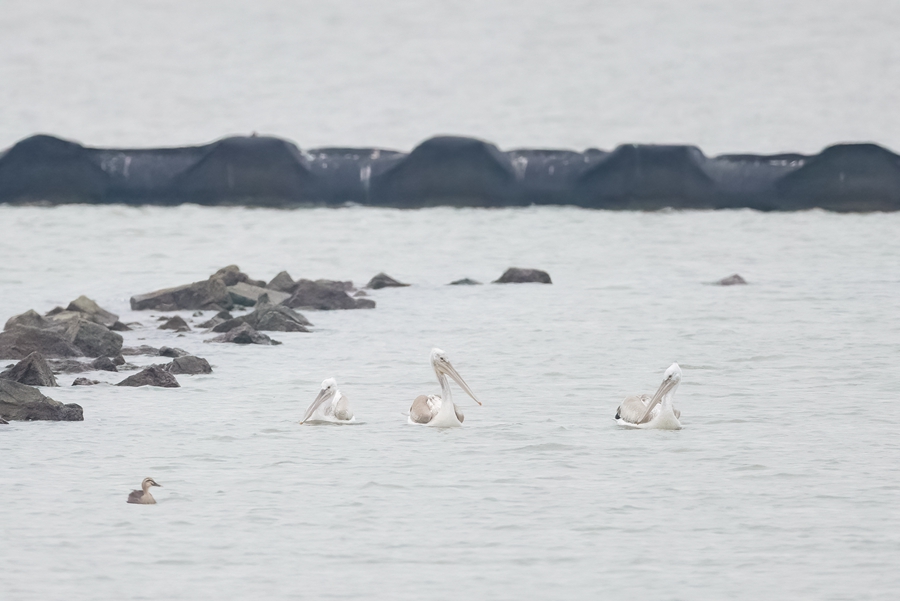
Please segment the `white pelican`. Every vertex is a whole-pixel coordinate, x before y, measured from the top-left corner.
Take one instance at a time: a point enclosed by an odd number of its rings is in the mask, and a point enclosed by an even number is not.
[[[328,378],[323,381],[319,394],[309,407],[300,423],[302,424],[309,421],[319,422],[342,423],[353,421],[354,416],[349,406],[349,399],[338,390],[335,378]]]
[[[647,429],[666,429],[675,430],[683,428],[680,422],[680,411],[674,408],[672,401],[676,390],[681,380],[682,372],[678,364],[674,362],[665,372],[663,381],[654,395],[635,395],[627,397],[618,408],[615,416],[616,422],[620,425],[634,428]]]
[[[441,396],[433,395],[420,395],[414,400],[409,412],[408,424],[425,425],[436,427],[460,427],[464,419],[463,413],[453,404],[448,375],[477,403],[482,404],[476,397],[467,384],[452,365],[442,349],[433,348],[431,354],[431,362],[441,386]]]
[[[148,477],[142,481],[142,490],[134,490],[128,495],[127,503],[136,504],[156,504],[154,497],[150,494],[149,489],[152,486],[162,487],[152,478]]]

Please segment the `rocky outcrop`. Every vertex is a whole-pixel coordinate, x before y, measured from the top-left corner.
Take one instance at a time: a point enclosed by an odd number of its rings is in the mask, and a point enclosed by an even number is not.
[[[230,320],[234,318],[230,312],[226,311],[220,311],[210,319],[198,325],[203,328],[211,329],[220,324],[226,321]]]
[[[137,347],[123,347],[121,350],[121,355],[126,356],[148,355],[153,356],[159,355],[160,349],[147,345],[141,345]]]
[[[43,395],[39,390],[30,386],[8,380],[0,379],[0,418],[12,421],[33,421],[37,420],[60,421],[83,421],[83,408],[76,404],[63,404]]]
[[[186,332],[192,330],[182,317],[176,315],[168,319],[157,328],[161,330],[171,330],[177,332]]]
[[[40,386],[53,387],[58,386],[56,379],[49,365],[44,357],[39,352],[33,352],[14,366],[0,373],[0,379],[5,379],[31,386]]]
[[[411,285],[409,284],[402,283],[382,272],[372,278],[366,286],[369,289],[381,289],[387,287],[406,287]]]
[[[112,328],[118,321],[118,316],[102,308],[96,302],[83,295],[73,301],[66,307],[66,311],[80,313],[84,318],[107,328]]]
[[[191,284],[165,289],[131,297],[130,302],[132,310],[153,310],[164,311],[187,310],[213,310],[218,311],[231,309],[233,304],[224,281],[218,278],[212,278],[207,280],[195,282]]]
[[[99,357],[91,362],[90,366],[93,370],[117,372],[117,366],[111,358],[107,357]]]
[[[309,280],[299,280],[294,286],[292,296],[284,303],[287,307],[314,310],[336,310],[370,308],[375,308],[375,302],[369,299],[355,299],[343,291],[330,284],[325,284]]]
[[[277,274],[266,286],[268,289],[291,294],[290,293],[295,284],[295,283],[287,271],[282,271]]]
[[[8,319],[3,330],[8,330],[18,326],[34,327],[40,329],[46,329],[52,327],[55,323],[43,317],[34,310],[29,310],[24,313],[12,317]]]
[[[100,382],[95,380],[87,379],[89,378],[80,377],[73,380],[72,386],[87,386],[100,384]]]
[[[120,354],[123,344],[123,339],[121,335],[103,326],[84,319],[71,320],[65,334],[71,342],[87,357],[108,357]]]
[[[221,279],[227,287],[234,286],[238,284],[243,283],[259,287],[266,287],[266,282],[259,280],[255,280],[245,273],[241,271],[237,265],[230,265],[218,270],[210,276],[210,279]]]
[[[23,359],[35,351],[46,357],[75,357],[82,356],[83,352],[73,343],[64,330],[56,329],[44,329],[27,326],[14,326],[0,333],[0,358],[9,359]]]
[[[270,304],[268,297],[265,293],[260,298],[259,304],[253,312],[247,315],[223,321],[212,328],[213,332],[227,332],[246,324],[256,330],[292,332],[308,332],[307,326],[312,325],[303,315],[294,311],[288,307]]]
[[[482,283],[478,281],[468,278],[457,280],[450,283],[449,285],[481,285]]]
[[[506,270],[499,278],[492,283],[506,284],[504,283],[536,283],[551,284],[552,282],[548,273],[544,271],[535,269],[525,269],[512,267]]]
[[[717,285],[725,286],[738,285],[746,285],[747,283],[743,277],[738,274],[734,274],[722,279],[714,283]]]
[[[152,365],[116,384],[116,386],[129,386],[133,387],[148,386],[166,387],[171,388],[180,387],[176,378],[162,367],[156,365]]]
[[[217,343],[251,344],[268,345],[277,345],[281,343],[254,329],[249,325],[245,323],[221,335],[206,341],[206,342]]]
[[[201,374],[209,374],[213,371],[207,360],[196,356],[189,355],[176,358],[170,363],[165,366],[165,370],[172,374],[186,374],[190,375]]]
[[[186,351],[182,349],[164,346],[159,349],[158,354],[159,356],[175,358],[187,356],[191,354]]]
[[[291,297],[290,293],[269,289],[264,287],[256,286],[244,283],[239,283],[227,288],[232,300],[236,305],[247,306],[252,306],[256,305],[260,296],[266,294],[272,303],[279,304]]]

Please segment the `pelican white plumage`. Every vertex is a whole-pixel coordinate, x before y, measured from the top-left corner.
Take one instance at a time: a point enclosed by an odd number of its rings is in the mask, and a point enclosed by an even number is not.
[[[431,354],[431,363],[441,387],[441,395],[420,395],[413,402],[409,412],[408,423],[416,425],[425,425],[435,427],[456,427],[461,426],[464,419],[464,414],[453,402],[448,376],[454,380],[477,404],[482,404],[476,397],[467,384],[452,365],[442,349],[433,348]]]
[[[338,390],[335,378],[328,378],[323,380],[319,394],[309,407],[300,423],[313,422],[346,423],[354,421],[354,416],[349,406],[349,399]]]
[[[615,417],[617,423],[623,426],[642,429],[664,429],[675,430],[683,428],[680,422],[680,411],[674,408],[673,403],[674,394],[681,380],[682,374],[681,369],[677,363],[673,363],[665,372],[663,381],[653,396],[647,395],[635,395],[627,397],[618,408]]]

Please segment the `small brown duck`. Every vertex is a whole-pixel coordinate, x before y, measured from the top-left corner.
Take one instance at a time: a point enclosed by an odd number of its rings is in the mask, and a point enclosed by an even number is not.
[[[127,503],[140,504],[156,504],[154,497],[150,494],[149,489],[152,486],[161,487],[153,478],[147,477],[142,482],[142,490],[134,490],[128,495]]]

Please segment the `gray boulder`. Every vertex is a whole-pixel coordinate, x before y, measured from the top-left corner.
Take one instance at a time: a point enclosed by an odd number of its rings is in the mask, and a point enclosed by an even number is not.
[[[450,283],[449,285],[481,285],[481,282],[467,278],[457,280]]]
[[[119,321],[117,321],[111,326],[109,326],[109,329],[115,331],[131,331],[132,329],[130,326]]]
[[[187,374],[191,375],[198,374],[207,374],[213,371],[207,360],[196,356],[189,355],[176,358],[164,367],[170,374]]]
[[[66,331],[67,338],[87,357],[107,357],[119,355],[123,347],[123,339],[121,335],[103,326],[84,319],[72,321]]]
[[[107,371],[117,372],[117,366],[111,358],[103,356],[104,357],[99,357],[90,363],[90,367],[94,370]]]
[[[206,341],[206,342],[223,343],[248,344],[273,345],[281,344],[281,342],[272,339],[266,335],[259,332],[254,329],[245,323],[221,335]]]
[[[243,273],[237,265],[230,265],[220,269],[209,278],[212,279],[219,279],[223,281],[226,286],[234,286],[239,283],[245,283],[261,287],[266,287],[266,282],[252,279],[245,273]]]
[[[535,269],[525,269],[512,267],[506,270],[501,277],[493,282],[502,284],[507,283],[536,283],[551,284],[552,282],[548,273],[544,271]]]
[[[169,357],[174,358],[181,357],[190,355],[189,353],[179,348],[174,348],[163,346],[158,351],[159,356]]]
[[[23,359],[33,352],[39,352],[45,357],[73,357],[82,356],[83,352],[76,346],[66,332],[58,328],[44,329],[28,326],[16,325],[0,333],[0,358],[9,359]],[[101,326],[93,325],[98,328],[105,329]]]
[[[375,302],[369,299],[355,299],[342,290],[337,289],[333,286],[308,280],[301,280],[296,283],[292,296],[284,302],[285,306],[292,308],[302,308],[316,310],[336,310],[370,308],[375,308]]]
[[[12,367],[0,373],[0,379],[8,379],[23,384],[33,386],[42,386],[53,387],[58,386],[56,379],[49,365],[44,357],[39,352],[33,352],[25,358]]]
[[[366,288],[373,289],[379,289],[387,287],[406,287],[411,285],[409,284],[402,283],[382,272],[373,277],[366,286]]]
[[[190,327],[184,319],[177,315],[168,319],[157,328],[163,330],[172,330],[176,332],[183,332],[190,331]]]
[[[747,281],[743,277],[738,274],[734,274],[722,279],[714,283],[717,285],[725,286],[738,285],[746,285]]]
[[[159,355],[159,349],[148,345],[141,345],[137,347],[123,347],[120,352],[122,356],[150,355],[155,356]]]
[[[79,373],[87,371],[91,371],[94,369],[91,364],[73,359],[49,359],[48,363],[51,369],[54,374],[67,373]]]
[[[232,314],[227,311],[220,311],[212,318],[200,324],[199,327],[211,329],[227,320],[233,319]]]
[[[86,386],[99,384],[101,382],[82,377],[78,377],[73,381],[72,386]]]
[[[238,305],[245,306],[252,306],[256,305],[260,296],[267,293],[272,303],[279,304],[291,297],[290,293],[273,290],[268,289],[264,287],[255,286],[242,282],[227,288],[233,302]]]
[[[180,387],[175,377],[161,366],[152,365],[116,384],[116,386],[129,386],[134,387],[147,386],[170,387],[168,388]]]
[[[83,295],[68,304],[66,310],[80,313],[87,319],[103,326],[110,328],[118,322],[118,316],[102,308],[94,301]]]
[[[210,279],[193,283],[187,285],[164,289],[131,297],[130,301],[132,310],[156,310],[163,311],[186,310],[214,310],[218,311],[231,309],[233,304],[224,280],[214,277]]]
[[[17,326],[24,326],[45,329],[54,325],[53,322],[43,317],[33,310],[29,310],[22,314],[14,316],[8,319],[3,330],[8,330]]]
[[[291,293],[293,287],[296,284],[287,271],[282,271],[275,276],[266,286],[268,289],[287,293]]]
[[[63,404],[43,395],[38,389],[14,381],[0,379],[0,418],[7,420],[24,421],[44,420],[55,421],[83,421],[83,408],[76,404]]]

